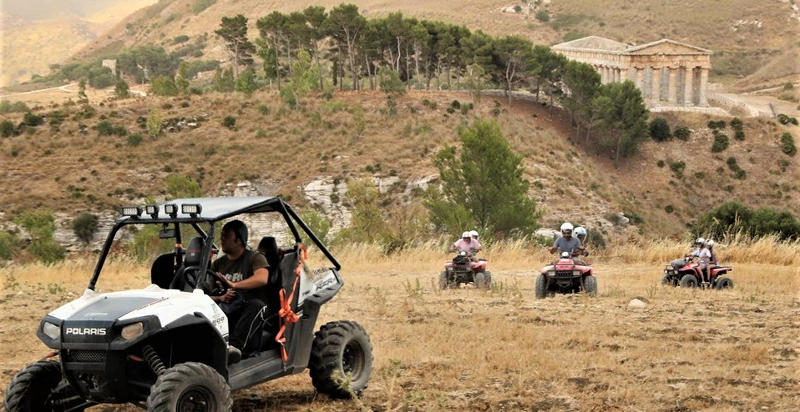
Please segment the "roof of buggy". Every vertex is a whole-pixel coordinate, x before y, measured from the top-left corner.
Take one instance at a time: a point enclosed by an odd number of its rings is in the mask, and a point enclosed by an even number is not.
[[[281,202],[280,198],[275,196],[263,196],[259,197],[220,197],[188,198],[174,199],[157,205],[159,208],[158,216],[162,219],[170,217],[164,212],[164,204],[173,204],[178,206],[178,210],[177,219],[191,219],[190,215],[181,213],[181,205],[188,204],[199,204],[201,207],[201,212],[195,219],[201,220],[214,221],[244,213],[258,213],[278,211],[277,207]],[[144,220],[147,218],[143,216],[139,220]]]

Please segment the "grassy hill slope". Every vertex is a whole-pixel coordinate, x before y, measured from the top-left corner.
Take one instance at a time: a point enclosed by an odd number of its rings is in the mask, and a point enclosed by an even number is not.
[[[107,102],[88,119],[78,105],[41,109],[40,114],[59,110],[67,117],[56,131],[46,124],[14,137],[0,139],[0,199],[7,219],[25,209],[36,208],[78,213],[87,207],[99,211],[166,193],[166,177],[176,173],[197,179],[207,195],[216,195],[228,185],[245,180],[267,183],[297,203],[303,202],[301,187],[318,177],[345,178],[396,175],[405,181],[436,174],[430,157],[446,143],[456,143],[458,126],[477,117],[497,117],[502,130],[515,149],[525,156],[526,177],[532,182],[530,194],[545,208],[545,224],[567,218],[595,224],[617,212],[643,219],[639,226],[654,234],[682,233],[686,223],[719,202],[735,199],[754,206],[774,206],[800,213],[797,202],[800,174],[796,159],[779,152],[778,136],[785,129],[767,120],[745,120],[745,141],[734,141],[730,127],[724,131],[731,137],[731,146],[721,154],[711,155],[712,135],[705,125],[709,119],[701,115],[667,117],[673,125],[685,125],[694,131],[687,142],[645,143],[640,153],[615,170],[612,162],[564,139],[572,133],[565,119],[536,104],[516,101],[511,109],[489,97],[465,115],[447,110],[453,100],[470,101],[466,94],[415,92],[398,100],[398,115],[388,115],[383,94],[375,92],[337,92],[332,100],[306,98],[300,110],[288,110],[273,92],[258,92],[250,100],[236,95],[219,94],[167,99],[149,98]],[[153,141],[140,126],[154,107],[168,125],[181,118],[199,119],[198,128],[163,133]],[[96,127],[102,119],[144,137],[140,145],[129,145],[127,136],[99,136]],[[745,180],[736,179],[726,164],[731,156],[746,173]],[[224,117],[236,117],[234,129],[223,126]],[[21,114],[0,116],[20,122]]]

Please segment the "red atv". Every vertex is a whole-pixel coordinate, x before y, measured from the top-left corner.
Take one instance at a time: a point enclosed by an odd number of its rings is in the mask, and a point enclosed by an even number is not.
[[[463,283],[473,283],[478,289],[490,289],[492,280],[490,272],[486,270],[487,263],[485,259],[480,259],[474,260],[473,255],[464,251],[460,251],[450,262],[445,263],[445,270],[441,272],[439,285],[440,289],[453,288],[459,287]]]
[[[686,287],[696,287],[722,289],[734,287],[733,280],[726,275],[733,270],[732,267],[718,266],[710,266],[710,275],[706,280],[703,272],[698,263],[694,262],[694,258],[687,257],[670,262],[664,270],[664,274],[661,284],[668,285]]]
[[[548,294],[553,295],[556,293],[577,293],[583,291],[592,296],[596,295],[597,291],[597,280],[593,273],[591,266],[576,263],[575,258],[570,256],[569,252],[562,252],[560,259],[553,264],[543,268],[535,283],[535,297],[538,299],[544,299]]]

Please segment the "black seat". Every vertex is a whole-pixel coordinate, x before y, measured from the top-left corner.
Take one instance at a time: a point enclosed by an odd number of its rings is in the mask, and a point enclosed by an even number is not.
[[[270,282],[267,286],[267,300],[268,312],[267,317],[269,320],[265,325],[262,334],[262,350],[274,348],[276,344],[273,337],[277,334],[279,327],[279,323],[277,316],[280,306],[280,290],[283,289],[287,299],[294,285],[295,275],[295,270],[298,264],[298,254],[293,250],[278,253],[279,261],[274,265],[268,260],[271,268],[270,275]],[[291,307],[293,311],[297,311],[297,301],[299,293],[299,284],[292,301]],[[272,276],[272,269],[275,273],[274,280]]]
[[[151,267],[151,283],[159,286],[164,289],[169,288],[170,285],[174,278],[176,269],[176,252],[171,252],[160,255],[153,263]]]
[[[258,251],[266,257],[269,267],[269,283],[273,284],[277,283],[278,266],[279,266],[281,259],[281,252],[274,237],[266,236],[260,240],[258,247]]]
[[[173,279],[169,286],[170,289],[176,289],[186,291],[191,291],[192,287],[186,281],[186,276],[193,276],[195,283],[198,277],[197,274],[200,269],[202,257],[202,253],[204,242],[202,238],[198,237],[194,237],[190,241],[187,247],[183,263],[181,267],[177,270]]]

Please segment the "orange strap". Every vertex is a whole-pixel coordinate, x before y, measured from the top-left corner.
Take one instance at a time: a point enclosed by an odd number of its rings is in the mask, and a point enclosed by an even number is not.
[[[298,285],[303,264],[307,259],[307,252],[304,246],[298,245],[299,264],[295,270],[295,277],[291,293],[287,300],[285,291],[282,287],[279,292],[280,302],[280,308],[278,312],[279,323],[280,327],[275,337],[275,341],[281,345],[281,355],[284,363],[288,362],[288,356],[285,347],[286,339],[284,335],[289,324],[297,323],[299,319],[298,315],[291,309],[291,304],[296,292],[297,285]]]

